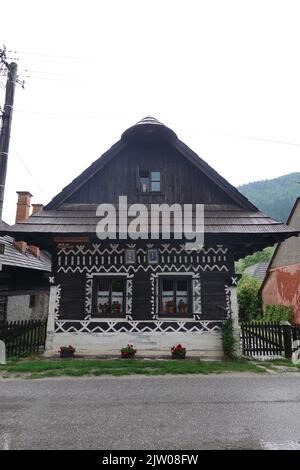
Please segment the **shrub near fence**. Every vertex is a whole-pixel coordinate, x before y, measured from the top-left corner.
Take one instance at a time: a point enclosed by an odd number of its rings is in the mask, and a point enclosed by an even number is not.
[[[48,323],[37,320],[23,320],[25,321],[4,322],[0,323],[0,340],[4,341],[6,348],[6,357],[23,357],[32,354],[40,353],[45,348],[47,325]]]

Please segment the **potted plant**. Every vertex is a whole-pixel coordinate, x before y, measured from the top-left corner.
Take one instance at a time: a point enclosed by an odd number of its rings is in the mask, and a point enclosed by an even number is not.
[[[103,304],[99,304],[99,310],[102,314],[106,314],[105,315],[109,313],[109,308],[107,303]]]
[[[127,359],[134,358],[135,355],[137,351],[136,348],[135,350],[132,344],[128,344],[127,346],[121,349],[121,358],[123,359]]]
[[[185,315],[186,313],[187,304],[181,299],[178,304],[178,311],[180,315]]]
[[[186,355],[186,348],[184,348],[181,344],[177,344],[171,348],[172,358],[173,359],[185,359]]]
[[[70,346],[61,346],[59,351],[61,359],[62,358],[74,358],[74,354],[76,350],[73,346],[69,345]]]
[[[175,303],[171,300],[170,300],[165,303],[166,313],[169,314],[174,314],[175,312]]]

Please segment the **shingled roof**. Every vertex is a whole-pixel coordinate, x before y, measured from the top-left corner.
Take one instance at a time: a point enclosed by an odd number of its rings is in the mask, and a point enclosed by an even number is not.
[[[38,258],[35,256],[28,250],[24,253],[20,252],[14,244],[14,239],[9,236],[0,237],[0,243],[3,247],[3,254],[0,254],[0,271],[2,268],[2,266],[7,266],[30,269],[39,270],[47,272],[51,272],[51,258],[45,251],[41,251]]]
[[[269,264],[269,262],[259,262],[261,263],[256,263],[256,264],[249,267],[244,270],[244,273],[254,278],[260,283],[262,283],[265,277]]]
[[[234,187],[214,170],[201,158],[186,145],[178,139],[175,133],[154,118],[148,116],[124,132],[121,139],[68,185],[45,206],[43,210],[9,228],[4,229],[1,233],[9,233],[18,239],[24,238],[31,243],[39,243],[45,246],[55,237],[63,236],[90,235],[95,237],[96,225],[100,220],[96,216],[96,204],[68,203],[67,200],[117,155],[132,141],[150,139],[163,139],[168,142],[185,158],[204,174],[211,182],[227,194],[232,204],[205,204],[205,235],[210,238],[209,242],[240,244],[240,248],[236,252],[237,257],[276,243],[299,233],[296,229],[274,220],[264,215]]]

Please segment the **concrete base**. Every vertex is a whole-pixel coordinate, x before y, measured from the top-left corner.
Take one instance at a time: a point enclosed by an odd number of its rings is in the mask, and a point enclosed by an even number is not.
[[[60,347],[71,345],[76,348],[76,354],[86,356],[120,356],[120,349],[128,344],[132,344],[138,351],[137,355],[140,357],[170,357],[170,348],[176,344],[181,343],[187,350],[187,356],[203,359],[223,359],[222,345],[220,332],[185,332],[181,333],[175,332],[170,332],[164,333],[160,332],[106,333],[80,333],[71,332],[69,333],[54,333],[51,343],[51,347],[47,348],[44,354],[45,357],[50,357],[57,354]]]

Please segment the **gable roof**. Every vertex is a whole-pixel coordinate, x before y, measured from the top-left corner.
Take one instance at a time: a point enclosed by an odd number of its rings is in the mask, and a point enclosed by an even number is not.
[[[75,192],[97,173],[107,164],[132,141],[146,138],[157,139],[162,138],[167,141],[179,151],[182,156],[188,160],[215,184],[219,188],[225,192],[229,197],[243,209],[258,210],[253,204],[234,187],[211,167],[185,144],[179,140],[173,131],[153,117],[147,116],[123,133],[120,140],[116,143],[68,185],[45,206],[45,210],[57,208],[62,204]]]
[[[167,142],[171,145],[185,158],[197,168],[215,185],[227,194],[231,203],[215,204],[205,204],[205,231],[206,243],[219,244],[229,244],[234,247],[234,254],[237,259],[300,233],[295,229],[264,215],[235,188],[186,145],[178,139],[174,132],[152,117],[147,117],[128,129],[122,134],[121,139],[68,185],[45,206],[43,210],[34,214],[28,219],[19,222],[13,226],[0,230],[0,232],[10,234],[18,240],[25,240],[30,243],[45,247],[50,250],[53,245],[54,238],[63,236],[76,237],[85,235],[96,238],[96,224],[100,221],[96,216],[97,204],[73,203],[67,201],[71,195],[75,192],[123,150],[131,142],[142,142],[162,141]]]

